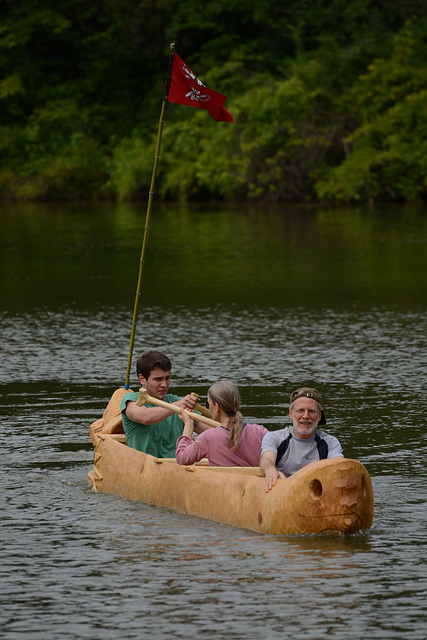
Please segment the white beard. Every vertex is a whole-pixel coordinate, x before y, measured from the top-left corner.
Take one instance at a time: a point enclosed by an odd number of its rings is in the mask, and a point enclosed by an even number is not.
[[[303,433],[303,436],[312,436],[315,432],[317,428],[318,424],[318,418],[311,426],[311,431],[308,433]],[[299,430],[299,426],[298,422],[294,417],[292,421],[294,430],[295,434],[296,432],[297,437],[301,437],[301,433]]]

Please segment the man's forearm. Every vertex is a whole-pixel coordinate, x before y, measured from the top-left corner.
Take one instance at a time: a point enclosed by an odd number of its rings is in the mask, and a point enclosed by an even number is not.
[[[143,424],[148,426],[154,424],[160,423],[171,415],[172,415],[173,411],[169,411],[166,409],[159,407],[149,407],[143,406],[139,407],[133,402],[128,402],[126,409],[126,416],[132,421],[136,423]]]
[[[262,456],[260,462],[260,467],[261,471],[265,477],[265,492],[269,492],[276,483],[280,476],[275,464],[276,455],[272,452],[266,451]]]
[[[262,456],[260,462],[260,469],[264,475],[268,474],[266,473],[277,471],[275,463],[272,458],[269,454],[272,452],[265,452]]]

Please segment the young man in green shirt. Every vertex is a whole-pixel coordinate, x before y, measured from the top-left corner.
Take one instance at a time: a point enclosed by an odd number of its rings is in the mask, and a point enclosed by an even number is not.
[[[123,396],[121,403],[122,420],[128,446],[147,453],[159,458],[175,457],[177,439],[183,434],[183,423],[178,414],[163,408],[148,404],[137,406],[138,392],[131,392]],[[146,389],[149,395],[158,399],[175,405],[193,412],[198,398],[191,395],[181,397],[168,393],[171,375],[171,363],[168,357],[158,351],[152,350],[142,355],[137,362],[137,376],[142,387]],[[200,432],[208,427],[200,423],[196,423],[195,431]]]

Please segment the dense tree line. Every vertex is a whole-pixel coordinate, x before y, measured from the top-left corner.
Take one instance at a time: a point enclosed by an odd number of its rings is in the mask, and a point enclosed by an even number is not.
[[[270,0],[207,0],[203,4],[194,0],[4,0],[0,5],[0,197],[14,199],[90,198],[135,198],[147,195],[153,163],[157,127],[166,76],[170,42],[176,42],[176,50],[206,85],[228,95],[226,106],[234,116],[234,124],[215,123],[205,111],[167,104],[157,188],[162,197],[173,199],[244,198],[301,201],[342,201],[426,198],[427,190],[427,16],[425,0],[288,0],[285,4]]]

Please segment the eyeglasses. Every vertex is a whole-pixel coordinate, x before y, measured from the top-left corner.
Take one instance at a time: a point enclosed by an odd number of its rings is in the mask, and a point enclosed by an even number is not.
[[[207,400],[205,404],[205,406],[208,410],[209,408],[209,400]]]

